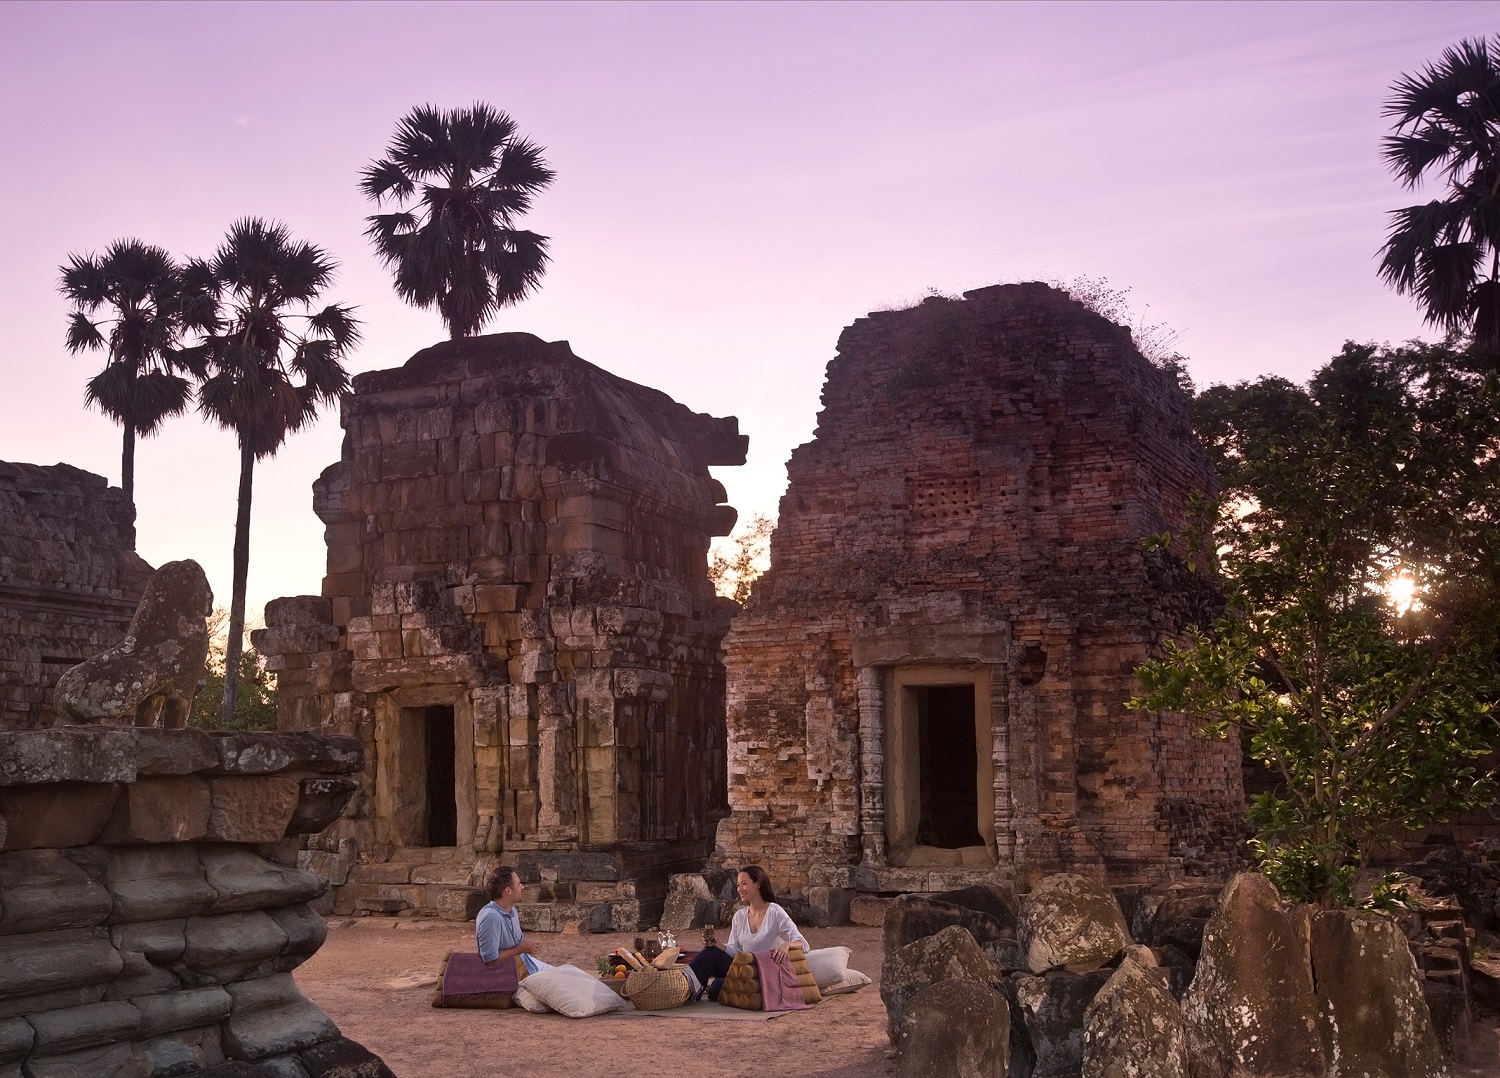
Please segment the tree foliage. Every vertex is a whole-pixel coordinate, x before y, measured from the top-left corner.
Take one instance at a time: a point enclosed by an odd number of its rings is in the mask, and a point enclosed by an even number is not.
[[[397,294],[420,308],[436,307],[452,339],[474,336],[501,307],[516,303],[536,289],[547,265],[547,238],[516,227],[516,220],[530,207],[533,196],[553,180],[555,173],[544,163],[541,147],[521,136],[513,119],[481,101],[468,108],[445,111],[429,105],[417,107],[399,122],[385,158],[374,162],[362,172],[360,187],[377,204],[389,198],[402,207],[395,212],[370,216],[366,232],[383,262],[394,271]]]
[[[1399,829],[1425,826],[1489,799],[1488,783],[1473,764],[1496,743],[1490,710],[1500,691],[1495,618],[1500,606],[1500,388],[1495,375],[1476,371],[1472,357],[1447,346],[1413,345],[1396,350],[1349,344],[1304,387],[1276,378],[1209,389],[1196,400],[1197,426],[1225,485],[1199,533],[1185,538],[1205,569],[1216,561],[1230,611],[1211,627],[1199,628],[1137,671],[1142,691],[1131,707],[1188,712],[1213,736],[1240,735],[1250,755],[1277,773],[1280,787],[1255,799],[1251,814],[1258,856],[1283,892],[1306,900],[1345,902],[1354,864]],[[1416,600],[1404,608],[1391,600],[1391,581],[1408,580]]]
[[[1383,111],[1394,120],[1394,133],[1383,140],[1383,157],[1407,190],[1415,189],[1430,177],[1446,184],[1446,197],[1392,211],[1389,236],[1383,248],[1380,274],[1401,293],[1415,296],[1429,323],[1449,333],[1471,335],[1478,347],[1492,358],[1500,351],[1500,38],[1466,40],[1444,51],[1441,60],[1397,81]]]
[[[198,392],[200,411],[235,434],[241,455],[222,715],[226,726],[234,720],[242,649],[254,463],[275,453],[289,435],[313,421],[319,407],[338,398],[350,381],[342,361],[361,336],[351,307],[338,304],[312,308],[332,281],[336,265],[320,247],[294,239],[282,224],[247,217],[235,223],[212,260],[190,262],[184,272],[186,290],[193,299],[193,324],[202,331],[202,341],[190,351],[208,372]]]
[[[228,609],[219,607],[209,617],[210,647],[207,674],[204,684],[194,699],[188,721],[189,726],[215,730],[270,731],[277,728],[276,677],[266,669],[259,655],[252,651],[242,651],[239,662],[239,688],[234,715],[227,723],[222,711],[222,700],[227,649]]]
[[[86,384],[85,401],[123,425],[122,490],[133,501],[135,437],[154,434],[165,419],[184,413],[191,398],[192,386],[186,375],[202,375],[201,366],[177,350],[183,322],[181,269],[164,249],[127,238],[111,244],[101,256],[72,254],[60,270],[59,291],[72,302],[66,339],[69,352],[105,351],[107,365]],[[102,307],[107,310],[107,317],[96,316]]]
[[[754,581],[762,574],[767,566],[770,538],[775,528],[774,522],[765,516],[759,514],[736,530],[737,534],[713,551],[709,564],[709,577],[718,593],[734,600],[742,605],[749,599]]]

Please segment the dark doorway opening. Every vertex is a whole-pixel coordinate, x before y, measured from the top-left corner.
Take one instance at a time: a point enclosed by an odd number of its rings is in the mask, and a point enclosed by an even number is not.
[[[454,711],[451,706],[433,706],[424,709],[426,756],[427,847],[449,847],[457,845],[457,802],[456,793]]]
[[[917,844],[950,849],[984,845],[977,821],[978,789],[978,763],[973,684],[916,687],[919,746],[920,809]]]

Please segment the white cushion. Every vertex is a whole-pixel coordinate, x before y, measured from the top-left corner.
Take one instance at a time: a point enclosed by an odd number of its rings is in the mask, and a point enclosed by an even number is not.
[[[857,970],[849,969],[841,982],[827,986],[819,986],[821,995],[827,996],[853,992],[872,983],[871,978],[867,975]]]
[[[529,996],[549,1009],[573,1018],[580,1018],[606,1013],[631,1006],[628,1001],[618,995],[594,975],[576,967],[564,965],[534,973],[523,979],[518,989],[517,1000],[528,1010],[533,1010],[524,996]]]
[[[537,1014],[550,1013],[550,1008],[527,989],[523,980],[513,997],[513,1002],[528,1012]]]
[[[844,980],[848,962],[851,952],[850,948],[843,946],[835,946],[810,951],[806,953],[806,960],[818,986],[837,984]]]

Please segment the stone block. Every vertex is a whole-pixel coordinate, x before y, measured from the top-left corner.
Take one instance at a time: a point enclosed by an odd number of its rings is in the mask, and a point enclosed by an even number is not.
[[[210,810],[209,782],[191,775],[143,779],[125,787],[115,803],[112,815],[98,840],[105,844],[156,843],[188,842],[203,838],[208,829]]]
[[[327,889],[327,881],[316,875],[276,865],[249,851],[229,846],[205,846],[198,851],[207,881],[218,895],[210,910],[215,913],[268,908],[309,901],[321,895]]]
[[[357,738],[343,735],[328,736],[297,732],[220,734],[215,737],[220,757],[218,771],[232,775],[264,775],[293,769],[333,774],[354,774],[363,767],[363,746]]]
[[[34,1055],[26,1061],[26,1078],[100,1078],[107,1075],[111,1078],[152,1078],[151,1064],[142,1045],[130,1043],[118,1043],[55,1055]]]
[[[221,914],[187,919],[185,930],[185,948],[181,962],[195,973],[209,975],[218,980],[225,980],[280,954],[287,944],[287,935],[266,912],[256,911]]]
[[[0,1020],[29,1014],[93,1004],[105,999],[107,986],[102,984],[63,989],[31,995],[8,996],[0,999]]]
[[[103,922],[110,913],[112,899],[104,887],[75,863],[54,850],[28,850],[0,854],[0,935],[92,926]]]
[[[105,1044],[133,1039],[140,1022],[140,1014],[134,1006],[125,1002],[103,1002],[84,1006],[32,1014],[27,1017],[37,1036],[33,1053],[41,1056],[56,1055]]]
[[[212,738],[204,731],[186,728],[182,729],[138,728],[129,732],[135,740],[136,767],[138,776],[166,776],[187,775],[213,768],[219,763],[219,755]]]
[[[114,902],[111,921],[115,923],[158,920],[189,916],[205,911],[217,899],[217,893],[207,880],[196,849],[185,846],[119,847],[112,849],[107,871],[107,883]]]
[[[102,986],[122,970],[123,962],[104,928],[94,927],[35,933],[6,938],[0,949],[0,999],[34,995],[87,986]]]
[[[334,886],[341,886],[347,882],[352,866],[350,858],[344,854],[337,854],[316,850],[304,850],[299,853],[297,866],[300,870],[321,876]]]
[[[197,1074],[224,1062],[218,1025],[190,1028],[154,1037],[142,1042],[154,1078],[161,1076]]]
[[[267,911],[270,917],[287,937],[287,943],[282,955],[296,957],[299,962],[315,953],[322,945],[326,938],[327,928],[324,918],[306,904],[296,904]]]
[[[137,997],[177,991],[181,986],[181,978],[169,969],[154,964],[142,954],[137,952],[122,951],[123,970],[110,982],[103,997],[105,1001],[130,1001]]]
[[[214,777],[210,782],[212,803],[208,825],[208,838],[218,841],[251,844],[276,842],[285,835],[298,806],[300,787],[297,780],[272,775]]]
[[[233,1002],[227,991],[219,985],[138,998],[133,1002],[141,1018],[137,1036],[145,1038],[192,1027],[213,1024],[229,1014]]]
[[[297,804],[286,830],[291,835],[316,834],[324,830],[340,817],[359,787],[358,779],[339,776],[304,778],[300,782]]]
[[[7,822],[4,849],[9,850],[70,847],[88,845],[96,839],[109,819],[122,787],[113,783],[65,783],[0,787],[0,814]]]
[[[395,1078],[394,1074],[381,1059],[360,1044],[341,1037],[301,1051],[299,1057],[310,1078]]]
[[[16,1017],[0,1020],[0,1064],[12,1062],[19,1060],[29,1053],[35,1039],[34,1031],[29,1023],[23,1018]]]
[[[185,919],[168,919],[164,920],[118,924],[110,929],[110,941],[120,951],[137,953],[156,963],[175,961],[181,957],[185,945],[184,938]]]
[[[228,990],[233,999],[233,1011],[223,1025],[225,1052],[233,1058],[255,1060],[308,1048],[339,1036],[339,1031],[332,1021],[299,991],[289,974],[277,975],[229,985]]]
[[[385,884],[405,884],[411,882],[411,866],[398,863],[364,863],[355,865],[349,870],[348,881],[352,883]]]
[[[26,731],[0,731],[0,787],[53,783],[110,783],[135,781],[137,738],[132,731],[91,727],[58,727],[50,729]]]
[[[852,924],[871,927],[883,926],[887,908],[894,899],[884,897],[860,894],[851,899],[849,910],[849,920]]]

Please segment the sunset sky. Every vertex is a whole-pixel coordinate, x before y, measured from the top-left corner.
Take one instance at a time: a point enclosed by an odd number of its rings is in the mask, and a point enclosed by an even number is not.
[[[488,328],[569,340],[577,355],[707,413],[738,416],[751,445],[747,467],[715,470],[743,517],[775,511],[790,449],[811,437],[823,373],[842,327],[868,311],[1005,280],[1104,278],[1129,294],[1143,320],[1173,327],[1199,385],[1274,373],[1301,380],[1349,339],[1398,341],[1425,333],[1414,305],[1383,287],[1374,270],[1388,209],[1420,200],[1389,179],[1378,157],[1382,102],[1396,76],[1437,58],[1444,46],[1500,28],[1500,4],[770,4],[0,4],[0,118],[6,234],[0,257],[0,324],[4,329],[0,460],[79,465],[119,483],[120,428],[82,405],[82,386],[104,359],[63,349],[67,305],[55,290],[59,263],[131,235],[184,255],[209,255],[236,217],[266,215],[330,251],[342,268],[328,299],[357,304],[365,335],[351,371],[391,368],[445,335],[435,314],[401,305],[362,234],[368,212],[355,181],[412,105],[492,102],[542,145],[558,176],[524,223],[551,238],[554,262],[537,296],[503,312]],[[232,436],[190,414],[137,446],[138,551],[152,564],[192,556],[207,568],[219,604],[228,604],[237,458]],[[251,617],[273,596],[319,591],[324,552],[309,485],[340,453],[336,410],[257,469],[249,592]]]

